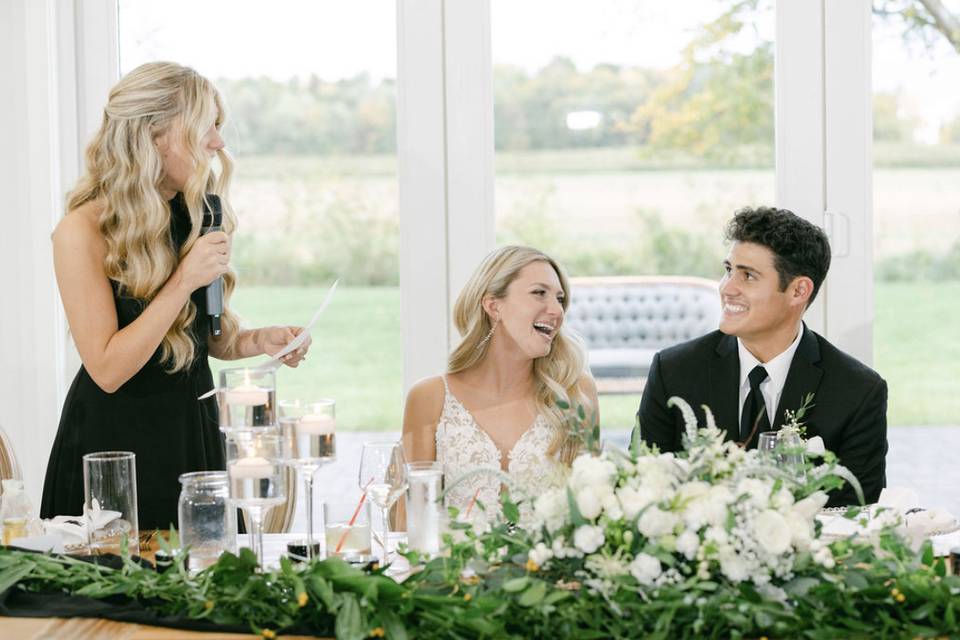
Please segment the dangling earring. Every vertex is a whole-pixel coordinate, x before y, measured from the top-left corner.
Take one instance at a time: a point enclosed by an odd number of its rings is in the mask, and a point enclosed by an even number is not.
[[[489,342],[492,337],[499,322],[499,318],[497,318],[492,326],[490,330],[478,344],[475,348],[477,350],[481,350]]]

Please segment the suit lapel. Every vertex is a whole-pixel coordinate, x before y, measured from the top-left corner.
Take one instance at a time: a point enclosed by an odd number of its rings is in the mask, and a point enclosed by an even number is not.
[[[735,441],[739,439],[739,418],[737,414],[739,402],[739,370],[740,366],[736,338],[728,335],[722,335],[715,350],[715,356],[710,363],[709,376],[709,405],[717,421],[718,427],[726,430],[728,439]]]
[[[804,325],[802,329],[804,333],[795,353],[791,364],[774,418],[773,429],[778,430],[783,426],[785,410],[797,411],[800,407],[806,394],[817,392],[824,371],[818,365],[820,358],[819,344],[816,335]]]

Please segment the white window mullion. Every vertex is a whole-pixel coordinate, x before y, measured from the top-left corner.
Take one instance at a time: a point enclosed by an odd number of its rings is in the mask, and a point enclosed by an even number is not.
[[[404,392],[419,379],[443,371],[448,345],[448,288],[444,80],[442,0],[397,0],[398,54],[397,87],[397,152],[399,177],[401,324]]]
[[[823,225],[826,202],[824,86],[824,13],[823,0],[778,0],[776,4],[775,67],[775,127],[777,204],[818,225]],[[814,330],[825,333],[826,286],[805,316],[806,323]]]
[[[872,163],[871,56],[871,0],[825,0],[825,57],[826,223],[834,250],[827,294],[826,329],[829,339],[846,352],[869,365],[873,358]]]

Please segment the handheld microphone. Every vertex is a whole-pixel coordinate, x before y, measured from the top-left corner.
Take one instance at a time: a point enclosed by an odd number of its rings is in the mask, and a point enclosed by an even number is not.
[[[220,317],[223,312],[223,282],[222,277],[218,277],[205,288],[207,313],[210,320],[211,336],[220,336],[222,332],[221,327]],[[204,215],[201,232],[201,236],[214,231],[220,231],[222,223],[222,206],[219,196],[212,194],[206,194],[204,201]]]

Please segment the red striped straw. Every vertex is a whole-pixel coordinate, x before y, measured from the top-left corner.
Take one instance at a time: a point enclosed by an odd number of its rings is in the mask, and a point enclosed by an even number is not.
[[[478,498],[480,491],[479,487],[475,492],[465,512],[464,517],[468,518]]]
[[[341,536],[335,549],[335,554],[339,554],[343,545],[359,514],[359,512],[365,500],[368,488],[375,478],[371,477],[363,488],[361,497],[355,510],[350,520],[349,520],[347,528]]]

